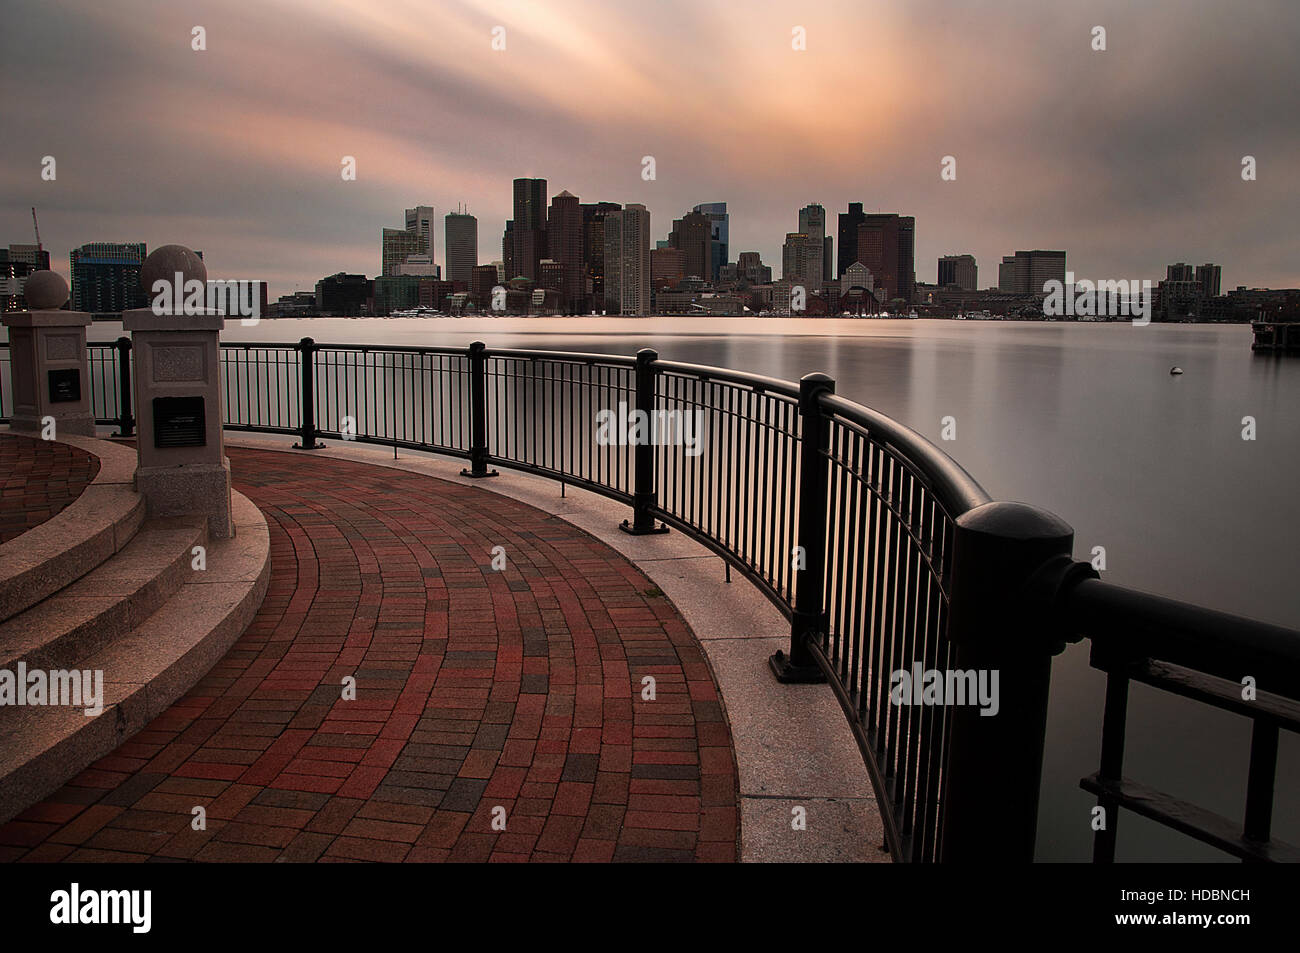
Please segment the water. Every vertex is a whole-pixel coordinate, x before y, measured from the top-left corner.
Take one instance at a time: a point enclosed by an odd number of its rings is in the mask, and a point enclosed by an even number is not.
[[[311,335],[317,342],[463,346],[480,339],[489,345],[631,354],[651,346],[665,359],[723,366],[788,379],[819,370],[836,378],[838,393],[897,418],[941,445],[996,498],[1026,501],[1060,514],[1076,531],[1076,558],[1088,558],[1094,546],[1105,546],[1108,581],[1300,629],[1300,593],[1295,538],[1300,521],[1300,360],[1252,355],[1248,326],[1222,326],[804,319],[674,318],[272,320],[249,329],[230,322],[225,341],[291,341]],[[1250,723],[1138,685],[1130,698],[1126,775],[1237,820],[1243,815]],[[1039,859],[1082,860],[1090,856],[1092,799],[1077,784],[1098,766],[1104,678],[1088,666],[1086,645],[1073,646],[1055,662],[1039,834]],[[1125,812],[1119,839],[1119,859],[1224,859],[1222,855]],[[1300,742],[1283,733],[1274,816],[1275,836],[1300,843]],[[956,418],[956,441],[940,441],[941,417]],[[91,338],[108,341],[121,333],[117,325],[95,325]],[[1242,440],[1244,416],[1256,418],[1257,440]]]

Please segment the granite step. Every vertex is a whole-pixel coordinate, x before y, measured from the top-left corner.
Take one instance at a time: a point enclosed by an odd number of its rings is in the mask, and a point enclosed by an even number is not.
[[[67,587],[0,624],[0,669],[14,669],[20,660],[30,669],[60,669],[73,667],[114,640],[140,625],[183,585],[195,562],[194,547],[208,545],[206,521],[200,517],[149,518],[121,551]]]
[[[83,705],[0,706],[0,824],[42,800],[148,724],[200,681],[234,644],[259,610],[270,579],[270,544],[266,519],[252,502],[237,492],[231,494],[236,537],[207,542],[205,570],[191,570],[187,548],[179,586],[149,615],[79,658],[74,667],[90,674],[102,673],[101,711],[87,716]],[[139,595],[138,607],[146,606],[149,597]],[[106,564],[104,579],[111,579],[111,564]],[[41,668],[23,659],[29,671]]]
[[[54,594],[99,566],[128,544],[146,518],[145,500],[133,489],[136,450],[95,438],[64,436],[61,441],[95,454],[100,460],[100,471],[80,496],[52,518],[0,546],[0,622],[8,620]]]

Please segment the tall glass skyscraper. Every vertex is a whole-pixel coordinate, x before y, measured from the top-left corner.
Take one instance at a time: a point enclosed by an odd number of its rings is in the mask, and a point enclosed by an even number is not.
[[[729,235],[729,218],[726,202],[696,204],[693,211],[704,214],[711,221],[711,241],[712,247],[710,280],[716,283],[719,279],[721,268],[730,263],[728,255]]]

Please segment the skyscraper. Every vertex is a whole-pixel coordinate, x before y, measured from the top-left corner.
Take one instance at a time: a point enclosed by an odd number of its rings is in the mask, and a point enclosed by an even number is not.
[[[400,274],[402,265],[408,256],[426,254],[427,240],[418,230],[383,228],[382,233],[381,264],[381,276],[391,276]]]
[[[857,243],[858,237],[858,228],[865,220],[862,203],[849,203],[849,212],[838,214],[838,248],[836,277],[841,277],[849,266],[859,260]]]
[[[589,305],[592,309],[605,308],[604,285],[604,216],[611,211],[617,211],[621,207],[616,203],[598,202],[581,205],[583,236],[583,254],[585,275],[584,284],[584,293],[589,296]]]
[[[477,264],[477,220],[475,216],[461,212],[449,212],[445,218],[446,276],[448,281],[464,283],[467,290],[474,268]]]
[[[644,205],[630,204],[620,211],[608,211],[604,217],[605,265],[604,288],[606,310],[612,313],[628,315],[644,315],[649,313],[650,301],[650,214]]]
[[[422,252],[435,258],[434,210],[433,206],[418,206],[404,211],[406,231],[421,235],[425,242],[425,246]]]
[[[721,269],[729,263],[729,218],[726,201],[725,202],[703,203],[694,207],[694,211],[705,215],[711,223],[711,252],[712,274],[706,278],[715,283],[719,280]]]
[[[823,262],[824,242],[821,236],[813,235],[801,231],[787,234],[783,247],[782,272],[782,279],[804,286],[806,295],[821,291],[823,280]]]
[[[712,262],[712,236],[713,224],[704,213],[693,211],[674,221],[669,237],[670,247],[679,249],[684,253],[685,263],[685,276],[711,281],[714,273]]]
[[[149,295],[140,285],[140,267],[147,253],[146,243],[90,243],[70,251],[71,292],[72,310],[94,313],[118,313],[126,310],[149,307]]]
[[[557,290],[561,293],[561,306],[570,313],[584,310],[585,271],[583,261],[583,237],[582,212],[578,197],[565,190],[552,198],[547,221],[547,246],[550,258],[561,267],[561,276]]]
[[[832,240],[826,232],[826,212],[824,207],[819,204],[813,203],[799,210],[799,232],[808,235],[818,246],[822,261],[816,287],[820,289],[821,283],[832,278]]]
[[[862,223],[858,225],[855,260],[867,266],[874,276],[877,288],[883,290],[884,300],[902,299],[904,303],[911,303],[915,286],[914,256],[915,218],[891,213],[865,214]]]
[[[549,257],[546,245],[546,199],[547,183],[545,179],[516,178],[513,183],[512,258],[510,265],[514,270],[506,277],[511,278],[520,276],[535,280],[539,277],[539,264],[542,258]]]

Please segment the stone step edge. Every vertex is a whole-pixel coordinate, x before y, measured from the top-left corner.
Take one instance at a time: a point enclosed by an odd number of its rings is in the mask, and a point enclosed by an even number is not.
[[[0,624],[0,669],[14,670],[19,661],[26,662],[28,669],[69,669],[142,622],[163,605],[183,585],[193,563],[193,547],[209,545],[205,518],[195,517],[148,518],[130,542],[108,560],[68,586]],[[161,539],[175,544],[159,556],[144,548]],[[41,640],[24,644],[19,638],[25,632],[38,634]]]
[[[124,547],[135,534],[145,517],[145,501],[132,487],[136,456],[135,450],[96,438],[67,435],[57,440],[98,456],[101,470],[77,499],[49,520],[0,545],[0,622],[11,618],[90,572]]]
[[[41,801],[141,730],[197,684],[235,644],[257,614],[267,590],[271,573],[269,532],[264,515],[241,493],[231,492],[237,536],[209,544],[207,571],[186,583],[143,624],[83,663],[82,668],[104,667],[103,712],[90,718],[77,708],[0,708],[0,825]]]

